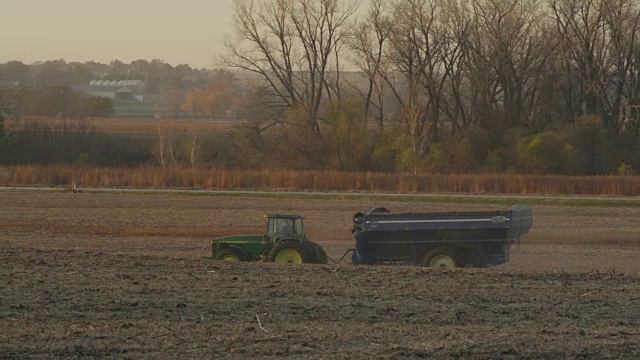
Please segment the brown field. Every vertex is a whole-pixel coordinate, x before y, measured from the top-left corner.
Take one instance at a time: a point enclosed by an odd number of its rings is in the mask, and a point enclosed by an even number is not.
[[[175,120],[159,119],[89,119],[87,123],[98,131],[107,133],[114,132],[153,133],[157,133],[160,127],[170,128],[177,132],[181,131],[186,132],[196,130],[202,132],[206,132],[216,130],[230,130],[234,123],[235,119],[179,119]]]
[[[33,122],[52,125],[65,121],[68,123],[79,123],[84,122],[89,128],[100,132],[109,133],[126,133],[149,134],[157,134],[160,128],[170,128],[176,132],[186,132],[195,130],[200,132],[219,131],[225,131],[231,129],[234,123],[239,120],[233,119],[177,119],[173,120],[161,119],[110,119],[94,118],[83,120],[66,120],[43,118],[29,118],[17,120],[6,120],[6,126],[7,130],[19,130],[26,124]]]
[[[379,200],[372,198],[286,198],[103,193],[0,191],[0,358],[93,358],[97,357],[170,359],[221,358],[413,359],[418,358],[445,359],[636,359],[640,357],[640,208],[534,206],[534,228],[513,251],[511,262],[494,268],[444,271],[408,266],[355,266],[348,264],[281,266],[265,263],[220,263],[208,259],[210,239],[217,235],[261,232],[266,212],[293,212],[306,214],[307,235],[324,246],[330,256],[337,259],[351,245],[350,224],[353,213],[378,205],[397,210],[447,210],[490,209],[496,206]]]

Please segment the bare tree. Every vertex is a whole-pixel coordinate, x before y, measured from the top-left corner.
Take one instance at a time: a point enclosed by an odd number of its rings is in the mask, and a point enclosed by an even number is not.
[[[189,166],[193,169],[197,168],[200,162],[200,151],[202,146],[199,134],[195,124],[191,124],[188,129],[188,137],[184,140],[183,145],[186,155],[187,161]]]
[[[441,54],[442,67],[446,70],[445,82],[442,92],[442,96],[440,100],[442,111],[446,114],[452,136],[462,132],[464,128],[469,127],[471,115],[468,103],[468,83],[466,63],[467,51],[466,45],[472,29],[470,12],[466,11],[466,5],[456,0],[443,1],[442,21],[444,35],[447,39],[446,45]]]
[[[637,124],[640,122],[640,2],[628,0],[606,1],[605,6],[605,22],[609,29],[612,50],[610,54],[609,67],[609,72],[607,76],[607,83],[602,85],[602,92],[608,95],[604,100],[605,113],[609,115],[611,123],[607,124],[620,132],[629,122]],[[636,129],[640,128],[636,124]]]
[[[158,126],[158,141],[156,150],[157,152],[155,156],[160,163],[163,169],[165,169],[169,166],[173,167],[177,167],[177,157],[175,152],[175,148],[173,134],[173,127],[172,120],[169,118]]]
[[[640,136],[640,40],[636,34],[635,43],[633,47],[631,60],[627,72],[626,81],[624,89],[624,94],[626,98],[626,103],[623,103],[621,115],[625,125],[625,127],[630,129],[634,132],[636,136]]]
[[[455,132],[460,129],[460,118],[464,119],[463,80],[463,51],[469,26],[457,1],[445,0],[395,0],[391,1],[375,0],[371,5],[368,16],[357,27],[351,45],[357,67],[365,73],[369,82],[366,92],[361,91],[368,114],[373,109],[377,110],[375,116],[380,128],[385,114],[384,101],[389,92],[399,105],[396,115],[406,129],[416,164],[427,154],[431,143],[439,140],[441,127]]]
[[[372,116],[379,129],[383,131],[385,116],[385,94],[386,86],[385,79],[391,65],[385,53],[388,41],[391,34],[393,21],[389,9],[389,4],[387,0],[372,0],[367,16],[354,28],[353,35],[350,39],[349,46],[353,54],[353,64],[367,76],[368,83],[366,89],[361,89],[360,84],[351,85],[364,99],[365,111],[368,116]]]
[[[412,148],[417,159],[425,155],[433,141],[438,141],[442,104],[446,80],[450,75],[451,68],[445,60],[453,46],[444,23],[445,13],[445,0],[396,0],[393,4],[393,26],[390,36],[390,46],[387,53],[393,65],[392,72],[385,75],[385,80],[400,104],[400,116],[408,131]]]
[[[632,111],[638,95],[636,82],[638,78],[637,71],[638,34],[640,30],[640,6],[637,1],[627,0],[614,1],[602,0],[550,0],[549,4],[555,22],[557,35],[566,50],[564,67],[565,67],[567,94],[566,101],[574,119],[586,115],[597,115],[605,128],[619,131]]]
[[[321,135],[319,120],[322,101],[327,94],[327,89],[334,86],[329,80],[330,71],[335,74],[340,71],[340,65],[335,55],[337,50],[344,42],[351,25],[351,18],[357,8],[357,2],[353,0],[234,0],[234,18],[235,36],[228,38],[225,43],[227,54],[220,59],[221,65],[256,74],[259,79],[259,86],[266,86],[273,97],[268,105],[281,107],[283,111],[288,108],[303,108],[306,114],[306,127],[317,136]]]
[[[467,68],[471,91],[471,108],[477,124],[490,130],[499,137],[508,129],[514,127],[528,127],[533,120],[532,116],[536,99],[540,77],[549,55],[554,47],[546,39],[543,12],[537,1],[521,0],[475,0],[470,7],[473,29],[465,44],[467,53]]]

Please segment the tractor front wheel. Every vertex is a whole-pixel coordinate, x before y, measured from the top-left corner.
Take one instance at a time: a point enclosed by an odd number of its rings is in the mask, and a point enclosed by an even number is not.
[[[299,264],[311,262],[310,255],[306,247],[302,244],[298,242],[283,242],[278,244],[270,251],[269,256],[269,261],[279,263]]]
[[[237,249],[232,248],[228,248],[221,251],[217,254],[215,258],[216,260],[231,261],[245,261],[245,257],[243,253]]]

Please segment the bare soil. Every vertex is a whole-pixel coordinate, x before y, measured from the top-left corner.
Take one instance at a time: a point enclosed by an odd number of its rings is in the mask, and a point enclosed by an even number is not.
[[[332,258],[337,259],[353,244],[349,234],[353,213],[382,205],[393,210],[451,210],[492,209],[496,206],[388,201],[381,203],[374,198],[345,199],[291,198],[0,191],[0,358],[224,358],[411,359],[415,358],[510,359],[635,359],[640,358],[640,209],[620,208],[534,206],[534,228],[512,252],[511,262],[494,268],[445,271],[409,266],[354,266],[345,261],[339,264],[289,266],[266,263],[229,263],[210,260],[210,239],[218,235],[262,233],[265,213],[304,213],[309,237],[321,244]]]

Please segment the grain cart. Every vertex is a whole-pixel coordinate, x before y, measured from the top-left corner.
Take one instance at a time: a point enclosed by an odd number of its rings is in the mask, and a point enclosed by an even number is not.
[[[250,235],[228,236],[217,238],[212,241],[212,257],[218,260],[241,261],[266,261],[280,263],[327,263],[327,257],[322,247],[316,243],[307,239],[304,233],[303,222],[303,215],[267,214],[266,233],[262,235]]]
[[[508,261],[510,248],[514,244],[532,227],[532,209],[527,205],[515,205],[506,211],[435,212],[427,213],[392,213],[384,208],[377,208],[355,214],[353,218],[352,234],[355,241],[355,249],[352,255],[352,263],[359,264],[404,263],[419,264],[431,267],[480,267],[500,264]]]

